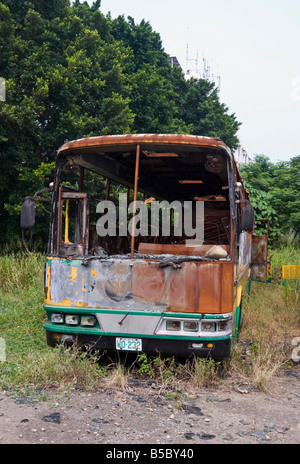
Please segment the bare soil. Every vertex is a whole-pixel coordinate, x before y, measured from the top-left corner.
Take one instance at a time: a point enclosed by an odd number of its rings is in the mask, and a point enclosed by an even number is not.
[[[155,382],[132,377],[129,381],[126,389],[104,388],[100,391],[91,393],[80,391],[62,392],[41,390],[30,393],[26,396],[0,391],[0,444],[128,444],[137,445],[146,444],[159,445],[226,444],[300,444],[300,365],[282,372],[280,376],[273,379],[268,392],[256,391],[247,385],[239,384],[227,379],[216,388],[177,394],[173,391],[162,391],[161,386]]]

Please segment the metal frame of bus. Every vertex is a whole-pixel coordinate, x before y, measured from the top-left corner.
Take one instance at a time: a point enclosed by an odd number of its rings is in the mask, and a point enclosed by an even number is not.
[[[59,149],[52,198],[49,244],[45,267],[45,308],[48,320],[45,324],[48,345],[52,346],[63,341],[67,344],[78,343],[109,352],[131,351],[182,356],[197,355],[221,359],[229,357],[241,323],[242,313],[242,300],[250,283],[251,263],[255,263],[252,277],[265,280],[269,277],[267,245],[268,233],[260,238],[253,233],[253,209],[232,153],[227,146],[218,139],[196,136],[143,134],[133,135],[94,137],[67,142]],[[89,197],[84,191],[84,170],[90,170],[108,179],[106,197],[109,198],[110,181],[119,183],[132,190],[135,201],[139,190],[147,197],[171,200],[182,194],[205,202],[205,220],[210,230],[219,228],[219,238],[189,249],[184,243],[141,243],[137,254],[134,236],[127,242],[129,253],[111,253],[104,257],[88,254],[95,236],[89,221]],[[62,238],[62,207],[68,200],[80,203],[80,225],[76,244]],[[62,185],[61,175],[64,164],[80,169],[78,192]],[[206,253],[217,244],[227,253],[225,258],[211,257]],[[207,160],[222,163],[222,172],[215,174],[213,163],[207,177],[204,166]],[[186,184],[179,184],[184,177]]]

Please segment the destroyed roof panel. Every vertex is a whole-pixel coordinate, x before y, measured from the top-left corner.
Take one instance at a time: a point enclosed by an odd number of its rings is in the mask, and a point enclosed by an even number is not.
[[[189,199],[197,195],[201,197],[208,194],[213,195],[223,194],[222,187],[228,185],[227,164],[225,160],[230,154],[228,147],[220,141],[213,138],[185,135],[176,135],[139,134],[135,135],[104,136],[92,137],[68,142],[60,148],[59,153],[62,157],[72,159],[74,163],[97,173],[116,182],[133,189],[137,145],[141,146],[139,169],[139,191],[161,199],[170,199],[178,197],[182,199]],[[208,158],[214,158],[218,158],[219,168],[218,172],[205,166]]]
[[[155,145],[188,145],[200,147],[209,147],[216,148],[221,147],[226,150],[229,155],[232,155],[229,149],[224,143],[219,140],[214,138],[194,135],[170,134],[129,134],[127,135],[115,135],[90,137],[79,139],[65,143],[58,151],[59,154],[68,151],[87,148],[113,147],[115,148],[125,146],[128,150],[131,144],[132,148],[138,144],[144,145],[146,144]]]

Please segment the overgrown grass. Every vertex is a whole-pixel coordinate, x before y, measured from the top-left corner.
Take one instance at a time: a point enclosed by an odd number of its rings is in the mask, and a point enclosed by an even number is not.
[[[287,245],[277,249],[269,252],[272,254],[273,272],[273,282],[277,283],[281,282],[281,277],[282,265],[300,265],[300,246],[296,247],[291,245]]]
[[[300,264],[300,250],[289,245],[278,250],[274,250],[272,254],[273,270],[272,282],[267,284],[259,282],[251,282],[250,297],[243,301],[243,317],[242,326],[239,337],[239,343],[236,348],[230,364],[231,373],[239,374],[256,388],[267,390],[270,381],[283,367],[287,367],[291,360],[292,348],[291,342],[294,337],[299,336],[300,326],[300,320],[299,293],[291,286],[282,287],[282,264]]]
[[[221,363],[210,359],[205,359],[193,356],[185,360],[183,359],[177,360],[173,357],[169,357],[153,356],[149,357],[145,354],[141,354],[138,358],[138,374],[146,376],[156,380],[161,384],[162,388],[166,389],[173,385],[177,385],[177,388],[182,383],[194,390],[205,387],[214,387],[220,380]]]
[[[24,254],[20,253],[0,256],[0,291],[7,292],[16,293],[16,291],[31,289],[31,287],[41,290],[41,286],[43,282],[43,271],[44,259],[41,255],[32,253]]]
[[[209,359],[194,358],[184,361],[179,361],[172,358],[148,357],[142,353],[137,361],[128,367],[122,361],[106,365],[98,362],[97,356],[75,349],[68,349],[62,346],[52,349],[47,346],[43,325],[46,318],[43,308],[43,283],[44,257],[38,254],[17,254],[0,256],[0,337],[5,340],[6,361],[0,361],[0,388],[51,388],[60,389],[79,388],[87,390],[116,387],[127,390],[129,376],[135,375],[154,380],[161,385],[161,390],[167,391],[171,388],[176,392],[188,389],[198,391],[202,388],[215,387],[222,379],[226,369],[226,375],[246,382],[258,388],[266,390],[270,381],[278,371],[290,361],[292,349],[291,342],[294,337],[299,336],[299,295],[294,291],[290,291],[282,286],[281,277],[281,264],[300,264],[300,250],[289,246],[273,252],[273,282],[268,284],[252,282],[250,296],[243,304],[243,322],[239,340],[229,363],[221,364]]]
[[[47,346],[43,325],[46,319],[45,311],[43,310],[44,294],[43,287],[44,257],[38,254],[25,254],[19,253],[7,256],[0,256],[0,337],[5,340],[6,362],[0,362],[0,388],[17,388],[26,389],[32,386],[36,387],[61,389],[78,387],[88,390],[97,388],[100,380],[104,374],[98,363],[96,358],[75,348],[71,349],[62,346],[52,349]]]

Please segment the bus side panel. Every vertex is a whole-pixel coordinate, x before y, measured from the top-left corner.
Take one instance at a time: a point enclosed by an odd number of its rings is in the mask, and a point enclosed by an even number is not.
[[[251,279],[256,280],[267,281],[268,277],[268,236],[262,236],[254,235],[252,238],[252,242],[251,257],[252,261],[251,266]]]

